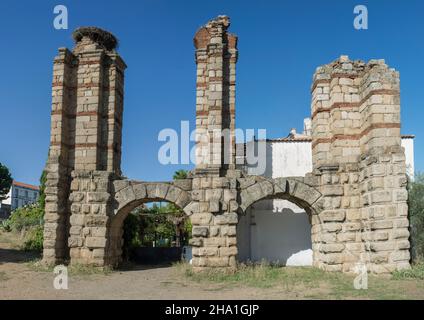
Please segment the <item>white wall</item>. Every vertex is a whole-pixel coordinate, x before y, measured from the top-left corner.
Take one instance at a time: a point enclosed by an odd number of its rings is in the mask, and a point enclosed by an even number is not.
[[[271,262],[277,262],[288,265],[312,265],[312,250],[309,218],[305,210],[288,201],[287,200],[263,200],[252,205],[247,211],[246,215],[240,218],[237,231],[239,255],[239,261],[260,261],[264,259]],[[266,153],[259,160],[266,164],[264,173],[256,167],[252,166],[247,167],[248,174],[255,175],[263,175],[271,178],[295,176],[303,176],[307,173],[312,171],[312,157],[311,142],[307,141],[298,142],[268,141],[266,145]],[[413,138],[402,139],[402,145],[405,149],[406,162],[408,173],[412,178],[414,170]]]
[[[263,260],[286,265],[312,265],[311,234],[311,227],[308,216],[305,210],[288,201],[275,199],[277,200],[263,200],[252,205],[247,211],[246,215],[241,217],[238,227],[238,245],[240,261],[259,261]],[[265,176],[272,178],[292,176],[303,176],[308,172],[312,172],[312,161],[311,146],[309,142],[266,142],[266,154],[259,160],[266,163]],[[248,167],[247,172],[253,175],[260,173],[257,167]]]
[[[290,209],[286,209],[281,212],[275,212],[272,210],[257,210],[254,204],[247,212],[245,216],[241,217],[238,227],[239,261],[252,261],[259,262],[263,260],[274,263],[285,265],[312,265],[311,237],[310,236],[311,228],[308,215],[304,212],[294,212]]]
[[[412,138],[403,138],[401,142],[402,146],[405,150],[406,163],[407,171],[408,176],[413,180],[415,170],[414,167],[414,139]]]
[[[7,199],[3,200],[0,204],[6,204],[11,206],[12,211],[20,207],[33,203],[37,200],[39,194],[38,190],[28,188],[19,186],[14,183],[13,183],[7,195]]]

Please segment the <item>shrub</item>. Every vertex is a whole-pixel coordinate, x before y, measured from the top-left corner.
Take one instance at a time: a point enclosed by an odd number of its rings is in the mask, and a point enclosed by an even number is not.
[[[415,175],[415,180],[409,183],[408,187],[409,195],[408,199],[409,211],[411,239],[412,249],[412,256],[414,261],[420,261],[424,260],[424,174],[420,173]]]
[[[43,226],[41,225],[37,225],[39,226],[32,227],[28,229],[25,235],[24,242],[22,247],[24,250],[35,251],[42,251],[43,247]]]
[[[141,217],[135,213],[130,213],[124,222],[123,246],[122,251],[123,249],[123,257],[127,260],[131,258],[132,250],[137,247],[141,246],[141,241],[140,237],[141,229],[141,225],[140,221]]]
[[[1,222],[0,228],[5,231],[8,232],[12,231],[11,230],[11,225],[9,220],[5,220]]]
[[[395,271],[393,274],[393,278],[396,280],[411,279],[417,279],[424,280],[424,263],[417,263],[419,264],[412,265],[412,268],[408,270]]]
[[[8,220],[8,224],[10,225],[10,228],[16,231],[21,231],[29,227],[42,225],[43,223],[44,209],[37,203],[25,206],[14,210]]]
[[[11,231],[22,232],[23,236],[23,242],[22,249],[27,250],[42,251],[43,245],[43,227],[44,223],[43,220],[44,212],[44,208],[38,203],[33,204],[25,206],[17,209],[13,211],[9,219],[3,222],[3,229],[7,231]]]

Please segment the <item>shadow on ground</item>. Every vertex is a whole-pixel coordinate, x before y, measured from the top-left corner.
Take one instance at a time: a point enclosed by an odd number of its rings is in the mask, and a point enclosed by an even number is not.
[[[25,251],[17,249],[6,249],[0,248],[0,265],[6,263],[25,263],[38,258],[41,258],[41,254],[37,252],[29,251]]]
[[[120,265],[116,270],[117,271],[138,271],[156,269],[164,268],[168,268],[173,266],[173,263],[168,262],[164,263],[150,264],[146,264],[129,261],[130,262],[125,262]]]

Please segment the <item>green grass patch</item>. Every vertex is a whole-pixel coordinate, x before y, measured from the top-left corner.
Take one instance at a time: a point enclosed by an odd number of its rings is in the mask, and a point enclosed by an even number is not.
[[[96,275],[108,275],[114,272],[113,268],[107,267],[100,267],[92,265],[73,264],[67,266],[69,275],[79,276]],[[34,259],[27,263],[28,267],[34,271],[39,272],[54,272],[55,265],[47,265],[43,263],[41,259]]]
[[[393,279],[397,280],[401,280],[414,279],[424,280],[424,263],[422,262],[414,265],[412,265],[412,268],[408,270],[395,271],[393,274]]]
[[[113,269],[109,267],[100,267],[92,265],[73,264],[68,267],[69,276],[70,275],[108,275],[112,273],[113,273]]]
[[[334,277],[334,275],[312,267],[282,267],[263,263],[259,264],[240,265],[236,271],[232,271],[216,270],[212,269],[201,272],[194,272],[190,265],[183,263],[177,263],[175,266],[179,273],[185,275],[188,279],[199,282],[205,281],[223,284],[236,284],[260,288],[270,288],[281,285],[288,289],[294,286],[300,285],[308,287],[317,287],[321,282]]]
[[[259,288],[279,288],[287,293],[292,292],[309,299],[373,299],[377,300],[398,299],[404,299],[417,298],[412,293],[414,289],[410,287],[411,281],[396,281],[391,277],[386,275],[384,276],[368,275],[368,288],[359,290],[354,287],[354,279],[357,275],[334,272],[328,272],[312,267],[282,267],[264,264],[241,265],[235,272],[227,272],[223,270],[207,270],[203,272],[194,272],[190,265],[183,263],[179,263],[175,265],[178,274],[182,274],[189,280],[199,282],[212,283],[226,287],[243,286]],[[417,280],[419,272],[415,269]]]
[[[3,281],[5,281],[9,279],[6,274],[5,272],[1,271],[0,274],[0,282]]]

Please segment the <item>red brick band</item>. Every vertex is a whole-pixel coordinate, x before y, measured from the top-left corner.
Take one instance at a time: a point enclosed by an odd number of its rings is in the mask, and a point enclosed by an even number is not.
[[[92,148],[98,148],[102,150],[112,150],[119,151],[116,144],[116,148],[114,145],[110,144],[106,146],[101,146],[96,143],[81,143],[73,145],[70,145],[63,142],[53,141],[51,141],[50,145],[53,146],[59,146],[69,148],[67,149],[83,148],[87,149]]]
[[[369,133],[371,130],[378,129],[384,129],[399,128],[401,127],[400,123],[376,123],[369,126],[359,134],[347,135],[341,134],[335,135],[331,138],[319,138],[313,141],[312,144],[312,148],[315,148],[316,145],[323,143],[332,143],[337,140],[358,140]]]
[[[397,90],[383,89],[376,89],[378,90],[373,90],[368,93],[366,97],[365,97],[359,102],[340,102],[334,103],[328,108],[320,108],[316,110],[315,111],[312,115],[312,120],[318,113],[325,112],[329,112],[333,110],[333,109],[352,108],[358,108],[370,98],[371,96],[376,95],[398,95],[399,91]]]

